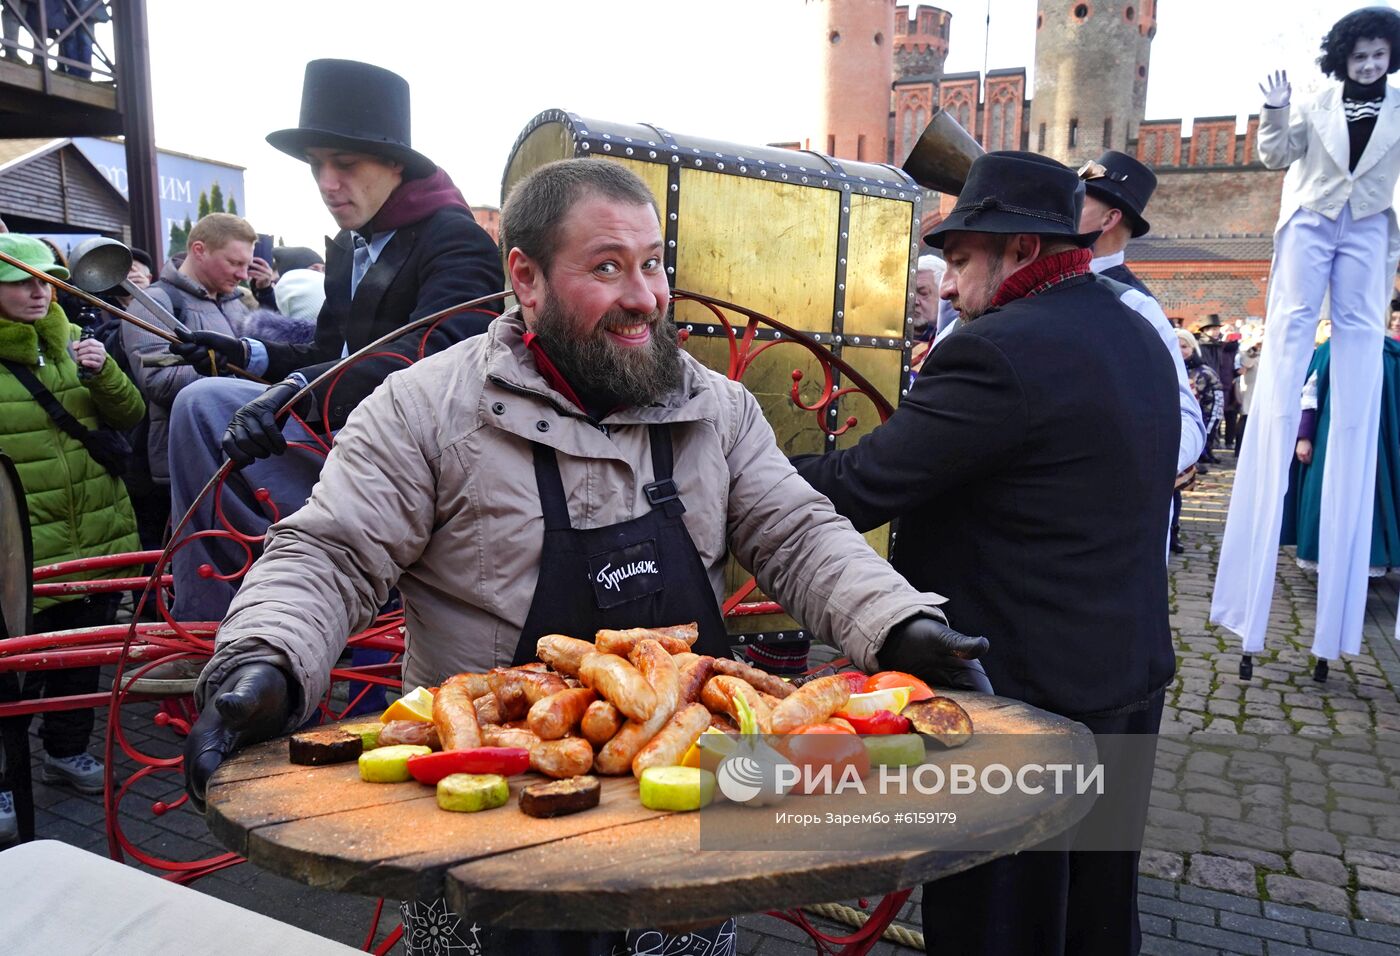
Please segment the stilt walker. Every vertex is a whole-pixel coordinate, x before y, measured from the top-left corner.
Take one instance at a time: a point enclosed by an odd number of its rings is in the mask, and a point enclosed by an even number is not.
[[[1287,166],[1270,280],[1265,335],[1249,429],[1245,437],[1226,524],[1210,619],[1243,637],[1242,680],[1252,676],[1252,654],[1262,650],[1273,593],[1284,498],[1300,415],[1299,399],[1324,296],[1330,295],[1333,369],[1331,445],[1322,488],[1314,680],[1326,680],[1328,660],[1359,651],[1367,587],[1381,382],[1381,346],[1400,244],[1392,197],[1400,170],[1400,90],[1387,87],[1386,76],[1400,67],[1400,15],[1385,6],[1354,11],[1336,23],[1324,38],[1318,63],[1325,74],[1342,81],[1310,103],[1291,110],[1288,75],[1279,71],[1260,84],[1266,100],[1259,122],[1258,156],[1269,169]]]

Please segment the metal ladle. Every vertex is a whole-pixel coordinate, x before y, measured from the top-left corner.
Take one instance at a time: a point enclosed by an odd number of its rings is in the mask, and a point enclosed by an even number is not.
[[[154,315],[164,320],[169,327],[186,333],[190,331],[179,319],[141,288],[131,283],[128,277],[133,260],[131,250],[118,240],[99,236],[82,242],[71,253],[69,268],[73,284],[87,292],[97,294],[118,288],[139,302]]]

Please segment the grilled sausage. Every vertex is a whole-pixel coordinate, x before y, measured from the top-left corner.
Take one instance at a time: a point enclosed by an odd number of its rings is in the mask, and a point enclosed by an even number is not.
[[[725,675],[715,675],[706,682],[701,691],[701,701],[709,710],[724,713],[732,717],[737,724],[739,720],[739,708],[734,702],[735,697],[743,696],[754,716],[759,733],[772,733],[772,711],[752,686],[739,678]]]
[[[699,636],[698,623],[693,621],[686,624],[647,629],[647,630],[683,640],[689,645],[694,645]]]
[[[623,722],[623,717],[614,705],[603,699],[598,699],[588,706],[580,722],[582,736],[594,744],[600,746],[606,743],[618,732]]]
[[[489,692],[484,696],[474,699],[473,704],[480,725],[490,724],[498,725],[504,722],[501,716],[495,695]]]
[[[488,675],[482,673],[463,673],[452,676],[449,680],[455,683],[460,683],[465,686],[470,697],[475,700],[491,692]]]
[[[793,693],[796,688],[790,683],[745,663],[727,658],[717,658],[714,667],[716,673],[737,677],[744,680],[757,689],[780,699],[785,699]]]
[[[710,713],[703,704],[692,703],[677,711],[671,719],[633,759],[632,768],[634,775],[640,778],[643,772],[650,767],[673,766],[679,764],[687,751],[710,725]]]
[[[567,676],[577,676],[580,664],[587,654],[596,652],[597,648],[592,643],[563,635],[552,634],[541,637],[537,642],[537,657],[556,671]]]
[[[541,699],[532,705],[528,715],[529,728],[543,740],[552,740],[562,738],[578,725],[587,709],[598,698],[595,691],[585,688],[564,690]]]
[[[468,749],[482,746],[481,732],[471,697],[468,692],[468,680],[459,681],[454,677],[444,682],[434,696],[432,709],[433,721],[443,748],[449,750]]]
[[[595,636],[595,644],[599,652],[613,654],[628,658],[638,641],[645,639],[657,640],[671,654],[690,652],[690,644],[683,640],[658,631],[647,629],[635,628],[626,630],[598,630]]]
[[[525,697],[528,703],[532,705],[567,688],[563,678],[556,674],[536,671],[522,668],[516,671],[516,679],[521,681]]]
[[[679,697],[681,704],[695,703],[700,700],[702,689],[713,674],[715,659],[711,657],[690,655],[694,659],[687,663],[681,663],[680,659],[681,655],[674,655],[673,658],[680,670],[680,682]]]
[[[562,739],[541,741],[529,748],[531,769],[556,779],[561,779],[586,774],[592,765],[594,758],[593,748],[585,739],[577,737],[567,737]]]
[[[488,675],[492,690],[496,697],[500,716],[506,720],[523,719],[532,704],[543,698],[566,688],[562,678],[557,675],[518,668],[495,668]]]
[[[378,736],[378,746],[384,746],[404,744],[424,746],[428,746],[435,750],[442,749],[436,726],[430,722],[411,720],[396,720],[385,723]]]
[[[772,711],[772,733],[788,733],[802,726],[822,722],[844,706],[850,697],[850,683],[843,676],[834,675],[813,680],[799,688]]]
[[[486,746],[523,748],[528,750],[540,743],[539,738],[529,730],[508,728],[488,725],[482,728],[482,734]]]
[[[645,720],[629,719],[612,739],[599,751],[594,765],[599,773],[617,775],[626,773],[637,754],[660,730],[676,711],[679,699],[679,674],[671,657],[659,643],[648,639],[640,642],[634,651],[634,656],[656,700],[656,705]]]
[[[653,713],[657,705],[657,695],[641,672],[629,662],[618,656],[594,652],[583,659],[578,675],[585,685],[592,688],[612,703],[629,718],[645,722]],[[667,654],[666,660],[674,673],[675,669]]]

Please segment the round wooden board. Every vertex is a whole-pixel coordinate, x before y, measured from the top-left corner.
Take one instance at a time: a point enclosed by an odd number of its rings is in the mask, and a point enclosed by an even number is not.
[[[313,768],[289,764],[286,738],[251,747],[224,764],[211,782],[206,820],[222,843],[259,866],[310,885],[389,898],[442,897],[480,922],[520,928],[614,929],[704,922],[738,914],[887,892],[923,883],[1041,842],[1074,824],[1088,808],[1084,801],[1056,794],[952,797],[917,794],[879,804],[884,809],[957,810],[958,826],[934,825],[919,829],[873,826],[833,848],[814,831],[763,828],[741,848],[714,848],[711,810],[688,814],[657,813],[641,806],[633,778],[604,778],[599,808],[550,820],[531,819],[518,811],[514,798],[522,787],[539,778],[532,774],[511,778],[512,803],[499,810],[473,814],[449,813],[437,808],[433,791],[415,783],[378,785],[361,782],[355,763]],[[1004,698],[954,692],[974,721],[975,736],[966,747],[940,753],[930,744],[930,761],[983,765],[1043,758],[1049,742],[1061,761],[1094,761],[1094,738],[1083,725]],[[809,812],[830,798],[791,798],[762,812]]]

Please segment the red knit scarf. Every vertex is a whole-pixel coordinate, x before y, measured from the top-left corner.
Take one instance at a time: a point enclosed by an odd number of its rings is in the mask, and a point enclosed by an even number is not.
[[[583,402],[546,353],[535,332],[526,331],[523,337],[524,344],[533,356],[538,370],[547,383],[583,411],[585,407]]]
[[[1034,296],[1069,278],[1090,273],[1091,248],[1070,250],[1037,259],[1005,279],[995,294],[990,304],[990,308],[996,308],[1018,299]]]

